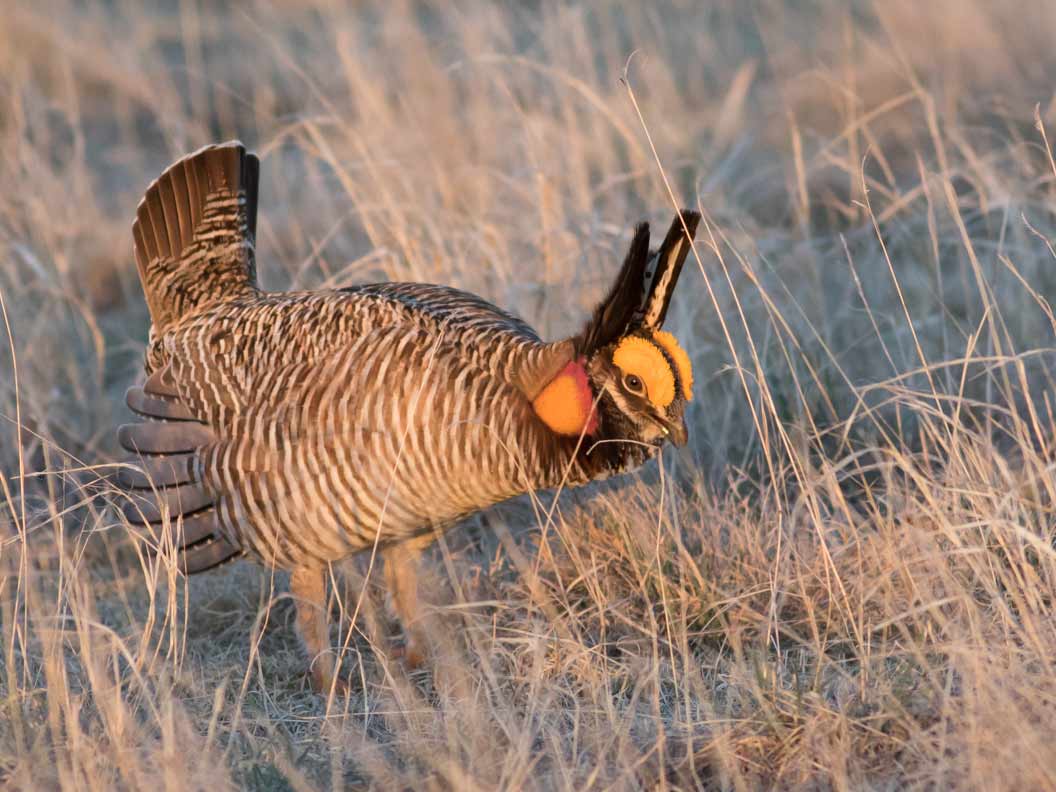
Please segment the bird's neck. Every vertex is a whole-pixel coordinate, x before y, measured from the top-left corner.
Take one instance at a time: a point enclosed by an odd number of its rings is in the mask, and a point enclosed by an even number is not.
[[[542,489],[563,486],[577,486],[638,467],[656,452],[637,444],[620,440],[629,433],[620,429],[620,415],[606,415],[606,403],[597,399],[589,380],[585,360],[580,358],[569,363],[539,394],[532,402],[532,409],[545,426],[542,437],[538,438],[544,451],[537,470],[536,488]]]
[[[596,434],[599,424],[597,412],[594,408],[594,393],[587,373],[585,358],[578,358],[569,362],[543,389],[531,403],[536,414],[551,431],[560,436],[570,437],[589,436]]]

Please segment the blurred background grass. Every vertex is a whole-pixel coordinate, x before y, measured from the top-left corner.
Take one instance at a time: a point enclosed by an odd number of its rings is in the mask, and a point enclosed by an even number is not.
[[[1056,785],[1054,578],[1051,408],[1056,174],[1047,134],[1056,128],[1056,8],[1051,3],[999,1],[544,3],[135,2],[50,0],[12,4],[0,29],[0,290],[12,341],[0,355],[1,780],[14,788],[452,788],[459,789],[1050,788]],[[440,658],[432,672],[410,676],[386,657],[384,594],[355,559],[338,570],[348,610],[367,591],[357,632],[343,626],[348,672],[362,684],[353,700],[322,703],[307,692],[283,580],[243,563],[185,582],[167,557],[147,559],[111,506],[118,497],[105,482],[125,389],[139,375],[148,319],[131,258],[130,219],[145,188],[172,160],[206,143],[238,136],[263,157],[258,267],[267,288],[313,288],[382,279],[423,280],[465,287],[518,312],[551,338],[575,330],[608,285],[638,219],[666,226],[677,201],[707,216],[669,320],[695,361],[691,447],[632,477],[561,498],[550,520],[551,494],[494,509],[448,535],[429,559],[430,616]]]

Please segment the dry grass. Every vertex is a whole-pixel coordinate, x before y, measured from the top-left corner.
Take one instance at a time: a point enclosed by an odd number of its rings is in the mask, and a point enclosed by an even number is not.
[[[708,3],[487,5],[389,1],[346,10],[325,0],[248,3],[226,15],[197,0],[146,8],[130,0],[46,1],[7,9],[0,31],[0,290],[12,342],[0,344],[0,783],[19,789],[587,789],[1039,789],[1056,787],[1056,654],[1052,382],[1056,256],[1056,170],[1044,129],[1053,135],[1056,11],[1051,3],[986,0]],[[137,377],[147,321],[130,254],[130,216],[145,186],[175,157],[208,141],[239,136],[264,155],[261,271],[268,287],[312,287],[391,277],[456,283],[514,308],[553,337],[576,327],[615,269],[634,220],[668,221],[673,207],[645,131],[680,202],[698,202],[709,220],[672,317],[698,372],[691,447],[632,477],[560,498],[550,520],[551,493],[493,510],[450,533],[429,558],[430,624],[440,656],[432,672],[409,676],[385,654],[392,627],[372,576],[356,631],[342,627],[347,671],[362,684],[351,700],[322,703],[307,692],[283,580],[245,563],[188,581],[143,554],[112,507],[118,495],[105,483],[124,388]],[[364,588],[364,564],[353,559],[338,570],[348,610]],[[627,70],[644,126],[619,78]]]

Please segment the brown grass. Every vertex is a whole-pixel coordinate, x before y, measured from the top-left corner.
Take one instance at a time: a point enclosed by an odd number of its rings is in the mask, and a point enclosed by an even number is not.
[[[734,789],[1040,789],[1056,787],[1056,581],[1053,413],[1056,174],[1052,156],[1055,11],[1051,3],[990,0],[613,4],[368,3],[350,11],[323,0],[248,3],[227,14],[196,0],[159,4],[47,0],[8,8],[0,32],[0,420],[0,785],[18,789]],[[367,586],[358,626],[342,625],[346,669],[361,685],[351,700],[321,702],[308,692],[283,579],[246,563],[184,581],[168,557],[148,558],[112,508],[119,496],[106,482],[124,389],[138,374],[148,321],[130,255],[130,218],[143,189],[174,158],[207,142],[239,136],[264,156],[260,270],[268,287],[314,287],[386,278],[455,283],[514,308],[552,337],[576,328],[615,270],[636,219],[667,223],[674,202],[698,203],[708,220],[671,317],[698,372],[690,448],[628,478],[554,500],[550,493],[495,509],[450,533],[429,556],[425,586],[438,658],[431,672],[409,675],[386,654],[393,629],[376,578],[356,559],[337,569],[346,616]]]

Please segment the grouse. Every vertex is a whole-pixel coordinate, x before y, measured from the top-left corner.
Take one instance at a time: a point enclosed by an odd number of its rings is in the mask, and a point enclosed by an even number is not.
[[[257,284],[255,244],[260,160],[237,141],[206,147],[173,164],[147,191],[133,224],[135,257],[151,320],[143,385],[128,389],[126,403],[140,420],[119,427],[118,443],[134,456],[118,473],[118,482],[131,493],[123,508],[129,523],[172,532],[183,572],[199,573],[242,555],[290,572],[297,627],[309,656],[312,686],[321,693],[344,687],[331,657],[327,612],[327,564],[375,547],[384,555],[387,582],[407,637],[404,657],[410,665],[422,661],[425,641],[415,628],[417,557],[439,532],[487,506],[536,489],[579,485],[639,467],[669,440],[680,446],[688,440],[683,411],[692,396],[691,361],[673,336],[660,328],[700,218],[693,210],[679,212],[658,250],[651,250],[648,224],[638,225],[615,284],[576,337],[545,343],[528,324],[475,295],[442,285],[390,282],[314,291],[267,292]]]

